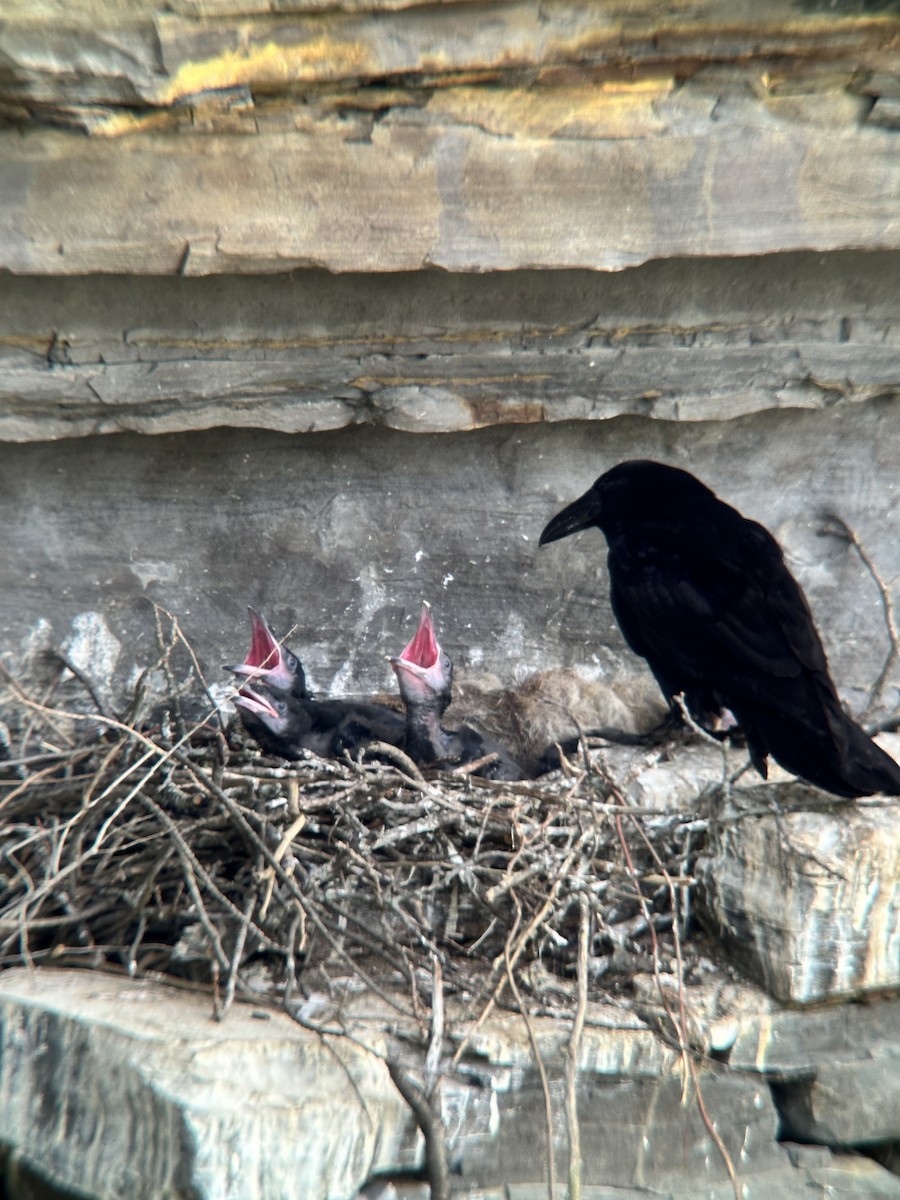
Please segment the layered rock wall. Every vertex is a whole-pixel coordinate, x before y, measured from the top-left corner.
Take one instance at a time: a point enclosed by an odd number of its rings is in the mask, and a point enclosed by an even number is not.
[[[537,535],[550,515],[617,460],[647,455],[687,467],[776,534],[809,596],[844,698],[859,713],[890,649],[884,595],[896,595],[900,461],[900,23],[891,5],[754,3],[456,3],[150,0],[6,0],[0,32],[0,461],[3,517],[0,653],[14,681],[44,697],[61,678],[58,648],[108,710],[123,714],[137,683],[162,690],[183,682],[174,668],[143,674],[159,657],[157,604],[177,618],[210,682],[246,648],[245,603],[253,603],[302,654],[316,689],[338,693],[389,686],[384,657],[405,643],[424,595],[461,675],[489,671],[509,686],[533,669],[564,663],[617,682],[645,670],[626,650],[609,607],[601,539],[592,534],[536,554]],[[0,1129],[12,1195],[23,1172],[104,1195],[232,1195],[275,1195],[261,1144],[304,1196],[422,1197],[420,1142],[381,1065],[362,1049],[349,1070],[367,1113],[356,1124],[336,1096],[347,1076],[291,1025],[269,1043],[240,1026],[262,1103],[252,1111],[216,1073],[201,1019],[166,996],[162,1008],[189,1027],[172,1063],[167,1028],[113,1028],[105,996],[53,1001],[19,978],[4,988]],[[896,1003],[786,1013],[757,995],[749,1007],[714,1003],[696,1046],[711,1059],[704,1082],[742,1178],[763,1195],[897,1196]],[[807,1002],[897,986],[894,814],[780,813],[778,791],[758,800],[764,812],[714,828],[696,877],[710,924],[740,964],[781,1000]],[[695,1108],[684,1109],[680,1060],[642,1027],[593,1045],[581,1068],[586,1180],[604,1196],[734,1194]],[[531,1051],[496,1028],[444,1100],[455,1183],[488,1200],[543,1196],[543,1108]],[[697,795],[702,773],[678,760],[629,777],[639,804],[664,785]],[[562,1090],[558,1035],[542,1029],[555,1114]],[[852,528],[871,566],[835,531],[834,516]],[[90,1105],[71,1100],[74,1078],[91,1080]],[[885,706],[898,703],[896,663],[884,682]],[[2,710],[14,729],[22,711],[8,695]],[[811,895],[820,925],[802,920]],[[319,1121],[315,1145],[297,1130]],[[114,1002],[137,1002],[132,984]]]
[[[248,600],[296,634],[322,688],[367,688],[388,682],[377,663],[400,642],[423,594],[437,603],[443,634],[462,663],[497,671],[584,660],[605,671],[604,644],[622,650],[592,568],[598,546],[535,563],[534,538],[550,512],[618,458],[648,453],[688,465],[782,536],[812,597],[846,690],[864,689],[884,648],[877,602],[850,551],[815,535],[828,508],[855,525],[887,580],[899,571],[891,527],[898,462],[898,271],[897,21],[893,13],[756,5],[555,4],[335,5],[67,5],[12,2],[0,35],[0,267],[9,271],[0,290],[0,438],[37,444],[4,470],[10,588],[0,603],[0,628],[17,670],[35,646],[74,644],[101,688],[121,688],[152,634],[144,597],[176,609],[209,670],[233,648]],[[107,436],[131,433],[196,436],[154,441]]]

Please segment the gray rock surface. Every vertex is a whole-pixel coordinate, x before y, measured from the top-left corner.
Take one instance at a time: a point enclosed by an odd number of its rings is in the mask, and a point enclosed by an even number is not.
[[[397,1019],[369,1000],[343,1007],[355,1040],[333,1036],[323,1041],[276,1013],[257,1020],[252,1010],[237,1008],[221,1026],[210,1019],[208,1000],[172,988],[89,973],[20,970],[0,978],[0,1139],[14,1151],[13,1160],[58,1184],[101,1197],[206,1197],[352,1200],[356,1196],[422,1200],[427,1193],[407,1176],[422,1160],[414,1126],[381,1061],[398,1031]],[[715,1004],[698,992],[690,1000],[710,1023],[700,1035],[708,1045],[714,1017],[730,1016],[736,1028],[729,1066],[712,1066],[699,1073],[704,1103],[728,1145],[748,1194],[877,1197],[900,1196],[900,1181],[874,1162],[847,1151],[848,1144],[900,1138],[900,1074],[895,1070],[897,1003],[805,1013],[768,1012],[765,1001],[748,989],[717,990]],[[680,1057],[621,1009],[593,1005],[580,1056],[579,1101],[584,1195],[634,1197],[665,1194],[676,1200],[733,1194],[689,1087],[684,1105]],[[454,1192],[481,1200],[545,1195],[546,1126],[543,1093],[522,1019],[498,1015],[476,1035],[458,1073],[444,1081],[443,1108]],[[555,1022],[533,1019],[547,1067],[558,1169],[565,1172],[567,1136],[562,1099],[565,1031]],[[774,1140],[789,1108],[784,1089],[770,1093],[769,1082],[800,1078],[811,1093],[820,1145],[790,1148]],[[846,1078],[863,1085],[858,1068],[865,1059],[872,1074],[880,1069],[878,1089],[854,1114],[830,1125],[827,1095]],[[833,1137],[845,1150],[836,1156],[829,1148]],[[787,1138],[804,1134],[795,1123]]]
[[[894,513],[900,468],[900,405],[878,399],[852,407],[765,413],[728,422],[676,423],[636,419],[487,429],[467,434],[411,435],[372,427],[292,438],[260,431],[213,431],[202,438],[122,436],[0,447],[0,488],[6,523],[1,557],[7,586],[0,595],[0,635],[13,669],[26,678],[40,646],[65,644],[101,689],[118,695],[157,656],[150,599],[176,614],[212,682],[225,680],[219,664],[241,658],[248,641],[247,602],[260,609],[303,658],[318,690],[334,693],[394,688],[384,657],[406,644],[423,597],[432,601],[440,635],[462,675],[490,670],[508,687],[533,670],[569,663],[607,681],[646,669],[628,654],[608,605],[604,541],[594,530],[537,552],[537,537],[548,518],[615,461],[636,456],[660,458],[691,469],[729,501],[773,530],[810,598],[839,687],[857,712],[886,656],[887,638],[878,590],[855,553],[842,538],[821,535],[824,512],[835,511],[854,527],[885,581],[900,573]]]
[[[711,823],[709,845],[697,864],[697,874],[712,921],[723,940],[750,973],[781,1001],[805,1003],[900,987],[900,910],[895,883],[900,873],[900,805],[889,799],[831,805],[826,811],[810,811],[806,806],[815,801],[815,791],[796,784],[784,789],[778,810],[764,814],[772,800],[766,787],[747,787],[734,794],[739,816]],[[900,736],[885,742],[887,751],[900,755]]]
[[[847,1005],[800,1012],[781,1011],[760,1020],[758,1026],[743,1025],[731,1050],[728,1063],[738,1071],[763,1071],[774,1086],[782,1121],[782,1135],[789,1140],[828,1144],[878,1147],[895,1142],[900,1102],[895,1086],[897,1071],[897,1038],[900,1019],[895,1002]]]
[[[104,1198],[244,1197],[303,1196],[313,1200],[351,1195],[370,1173],[404,1161],[400,1150],[409,1116],[377,1057],[345,1046],[337,1052],[276,1014],[257,1021],[249,1009],[237,1009],[221,1027],[211,1020],[207,1004],[177,990],[83,974],[40,972],[35,976],[13,972],[3,977],[0,1139],[22,1151],[24,1158],[56,1184]],[[366,1117],[366,1109],[379,1114],[378,1122]]]
[[[420,433],[459,431],[493,425],[605,419],[631,415],[674,421],[726,420],[768,409],[818,409],[900,394],[897,301],[900,253],[845,253],[822,257],[808,254],[656,262],[610,275],[587,272],[519,272],[469,277],[432,273],[337,277],[313,270],[279,277],[6,279],[0,295],[0,439],[21,442],[113,432],[173,433],[224,425],[303,433],[367,424]]]

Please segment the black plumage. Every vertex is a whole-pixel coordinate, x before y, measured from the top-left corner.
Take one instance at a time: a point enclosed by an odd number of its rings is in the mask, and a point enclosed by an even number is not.
[[[316,749],[308,744],[310,732],[309,719],[302,707],[295,698],[284,692],[278,693],[262,686],[244,685],[235,697],[234,701],[245,729],[266,754],[290,760],[296,760],[302,757],[303,749]]]
[[[542,545],[595,525],[607,538],[611,605],[627,642],[648,663],[668,701],[681,692],[696,719],[725,708],[733,713],[745,736],[754,767],[765,777],[767,754],[787,770],[836,795],[856,797],[877,792],[900,795],[900,767],[844,712],[829,673],[825,653],[803,592],[787,568],[777,542],[765,528],[740,514],[687,471],[646,460],[623,462],[601,476],[589,490],[553,518],[540,535]]]
[[[449,655],[444,652],[437,641],[428,604],[423,607],[417,631],[399,656],[389,659],[397,677],[400,691],[406,710],[405,751],[419,766],[449,768],[470,764],[490,756],[490,760],[472,773],[493,780],[520,780],[525,774],[502,745],[466,723],[449,730],[442,725],[441,718],[452,699],[453,665]]]
[[[252,686],[242,688],[236,702],[242,722],[250,734],[267,753],[296,760],[305,748],[325,757],[340,757],[347,753],[353,754],[373,741],[384,741],[396,746],[403,744],[407,724],[403,715],[386,705],[362,700],[342,699],[317,700],[309,691],[302,663],[296,655],[277,640],[263,617],[251,608],[251,645],[244,662],[226,669],[247,679]]]

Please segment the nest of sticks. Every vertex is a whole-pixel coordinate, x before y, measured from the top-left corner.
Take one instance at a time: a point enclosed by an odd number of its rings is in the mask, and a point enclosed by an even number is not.
[[[704,839],[696,812],[645,812],[630,806],[601,754],[581,752],[562,770],[533,782],[495,783],[461,773],[424,776],[399,750],[377,745],[358,761],[306,760],[289,765],[264,756],[222,720],[174,619],[155,671],[175,686],[178,653],[187,665],[172,701],[143,716],[137,693],[125,718],[105,712],[88,680],[60,654],[40,698],[7,677],[7,711],[18,714],[0,762],[2,906],[0,910],[0,965],[53,963],[180,979],[211,989],[220,1016],[236,996],[298,1013],[311,996],[366,989],[389,998],[405,994],[414,1013],[437,968],[445,990],[468,1006],[500,1002],[546,1014],[570,1012],[578,988],[596,997],[627,996],[635,973],[671,971],[685,978],[705,941],[687,937],[691,861]],[[187,719],[191,691],[202,719]]]

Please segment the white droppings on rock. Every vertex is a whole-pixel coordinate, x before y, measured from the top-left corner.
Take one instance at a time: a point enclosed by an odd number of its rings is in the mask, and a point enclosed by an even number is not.
[[[112,632],[101,613],[88,611],[76,615],[72,622],[72,633],[63,644],[63,648],[70,662],[87,676],[97,686],[103,690],[108,690],[122,650],[122,645]]]
[[[507,661],[516,661],[523,658],[525,646],[525,635],[524,620],[518,612],[511,612],[507,620],[506,628],[498,636],[499,650]]]
[[[47,650],[52,645],[52,624],[46,619],[41,617],[27,634],[22,643],[23,655],[27,660]]]
[[[353,677],[353,663],[349,660],[345,660],[334,674],[326,694],[332,696],[337,696],[346,693],[350,688]]]
[[[179,572],[176,563],[160,560],[142,560],[130,562],[129,567],[131,571],[139,581],[142,589],[146,590],[149,585],[154,582],[171,583],[177,582]]]

